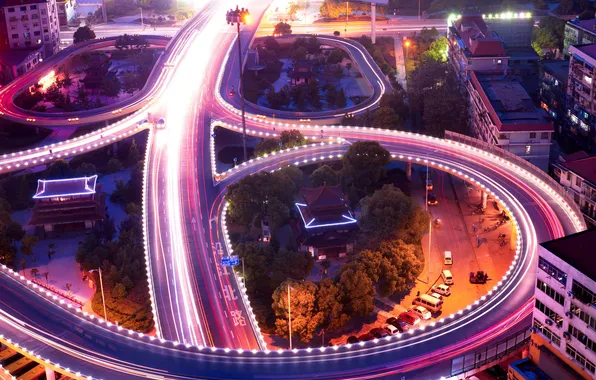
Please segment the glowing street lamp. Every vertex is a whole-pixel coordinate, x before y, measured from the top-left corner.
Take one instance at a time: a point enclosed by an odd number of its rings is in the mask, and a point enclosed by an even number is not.
[[[101,268],[97,268],[99,269],[94,269],[89,271],[89,273],[97,272],[99,273],[100,285],[102,296],[103,307],[104,313],[104,318],[106,322],[108,321],[107,316],[105,298],[103,285],[102,278],[102,272]]]
[[[236,24],[237,28],[238,55],[239,59],[239,68],[240,78],[239,91],[241,98],[242,124],[243,138],[243,144],[244,162],[248,161],[246,142],[246,133],[245,110],[245,98],[243,88],[243,71],[242,54],[240,32],[240,23],[245,25],[250,23],[251,19],[248,9],[243,8],[239,9],[237,5],[236,10],[230,9],[226,14],[226,20],[229,25]]]

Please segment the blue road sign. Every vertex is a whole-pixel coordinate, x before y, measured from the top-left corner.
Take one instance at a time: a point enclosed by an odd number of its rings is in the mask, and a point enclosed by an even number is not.
[[[233,256],[222,257],[221,260],[221,265],[225,267],[230,267],[237,266],[239,263],[239,256],[237,255],[231,255]]]

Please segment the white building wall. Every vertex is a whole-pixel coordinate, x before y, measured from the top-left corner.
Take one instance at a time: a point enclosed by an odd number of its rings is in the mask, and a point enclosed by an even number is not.
[[[44,57],[50,56],[58,51],[60,40],[57,8],[55,0],[47,0],[47,2],[41,2],[33,4],[25,4],[17,6],[10,6],[4,7],[4,11],[9,45],[10,49],[29,48],[39,46],[44,46]]]
[[[568,275],[565,286],[548,273],[538,267],[537,270],[537,278],[564,297],[564,306],[562,306],[544,292],[537,289],[535,292],[535,298],[562,317],[562,322],[560,328],[554,324],[548,327],[551,331],[559,336],[561,340],[560,346],[551,342],[553,348],[559,351],[565,356],[570,357],[566,350],[566,344],[570,345],[587,360],[596,365],[596,354],[583,343],[579,341],[574,337],[567,334],[568,329],[570,324],[577,329],[584,333],[592,341],[596,342],[596,330],[578,317],[570,312],[572,303],[577,306],[585,313],[596,320],[596,309],[592,306],[584,304],[572,296],[572,288],[573,280],[577,281],[587,288],[596,293],[596,283],[587,276],[580,272],[564,261],[541,246],[539,248],[539,255]],[[534,307],[533,317],[544,324],[547,317]],[[584,369],[591,376],[595,375]]]

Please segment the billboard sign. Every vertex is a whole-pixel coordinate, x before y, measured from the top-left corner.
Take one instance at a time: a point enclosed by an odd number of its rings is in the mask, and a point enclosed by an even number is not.
[[[222,257],[221,260],[221,265],[224,267],[233,267],[238,265],[239,263],[239,256],[237,255],[231,255],[233,256]]]

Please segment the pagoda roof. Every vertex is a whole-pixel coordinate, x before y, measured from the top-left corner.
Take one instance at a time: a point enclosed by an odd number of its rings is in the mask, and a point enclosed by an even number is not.
[[[65,196],[92,195],[96,193],[97,175],[93,175],[95,176],[53,180],[44,180],[42,179],[38,180],[37,190],[32,199],[40,199]]]
[[[301,191],[301,195],[308,206],[313,208],[345,206],[345,202],[343,198],[343,193],[340,186],[327,186],[326,184],[321,187],[315,188],[303,188]]]

